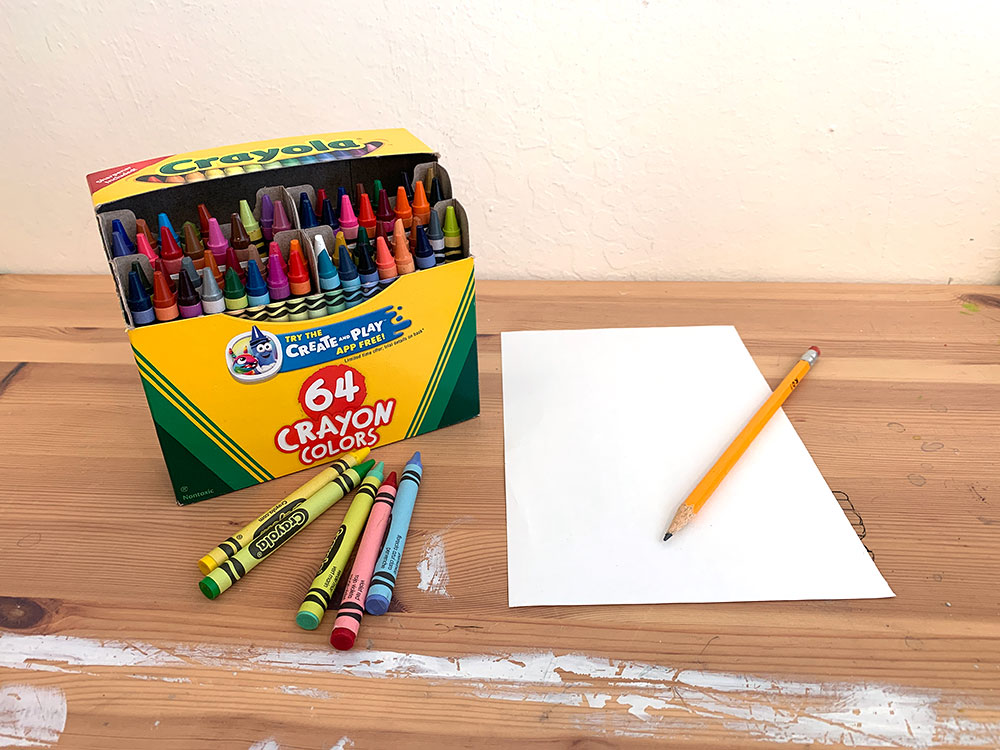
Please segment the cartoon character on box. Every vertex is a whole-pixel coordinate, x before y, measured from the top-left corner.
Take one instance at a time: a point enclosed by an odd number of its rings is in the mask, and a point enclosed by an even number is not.
[[[261,382],[274,376],[280,370],[282,355],[279,340],[272,334],[261,330],[256,326],[252,326],[251,331],[234,337],[227,346],[227,368],[236,380],[246,383]]]

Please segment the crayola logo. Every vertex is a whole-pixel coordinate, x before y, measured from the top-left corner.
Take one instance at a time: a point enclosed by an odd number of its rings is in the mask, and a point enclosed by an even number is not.
[[[266,533],[255,539],[247,546],[247,550],[255,559],[262,559],[272,552],[279,546],[304,527],[309,522],[309,514],[304,508],[298,508],[273,525]]]
[[[321,575],[328,570],[333,560],[340,548],[347,528],[342,524],[338,530],[336,537],[321,565],[317,575]]]
[[[278,148],[269,148],[238,152],[217,156],[212,156],[193,159],[187,158],[162,164],[157,171],[164,176],[181,175],[201,169],[208,169],[218,165],[266,164],[280,157],[293,157],[313,153],[358,149],[363,148],[364,144],[350,139],[325,142],[314,139],[305,144],[294,144]]]

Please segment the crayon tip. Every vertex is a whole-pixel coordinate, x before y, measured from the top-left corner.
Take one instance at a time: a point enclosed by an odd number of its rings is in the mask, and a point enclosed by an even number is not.
[[[316,215],[307,193],[304,190],[299,197],[299,216],[301,228],[305,229],[316,227]]]
[[[208,238],[209,234],[209,224],[211,217],[206,205],[203,203],[197,206],[197,213],[201,234],[203,239]]]
[[[160,246],[161,250],[160,257],[167,260],[176,260],[179,262],[183,254],[177,241],[168,226],[162,226],[160,229]]]
[[[673,535],[672,533],[668,532],[666,532],[663,538],[664,542],[670,539]]]
[[[238,206],[240,218],[245,229],[249,232],[260,228],[259,224],[254,216],[247,200],[240,200]]]
[[[335,627],[331,633],[330,642],[337,649],[343,651],[350,650],[354,645],[356,638],[355,634],[348,628],[340,627]],[[298,617],[305,613],[300,612],[297,618],[298,622]]]
[[[317,266],[318,276],[322,279],[326,279],[333,278],[336,274],[331,257],[324,246],[317,254]]]
[[[218,284],[212,269],[208,264],[201,271],[202,283],[201,295],[203,301],[215,301],[223,298],[223,294]]]
[[[234,268],[228,266],[224,276],[224,296],[228,299],[239,299],[245,296],[245,288]]]
[[[327,198],[326,190],[322,188],[318,188],[316,192],[316,205],[315,207],[317,212],[316,216],[318,220],[321,216],[321,208],[323,203]]]
[[[166,213],[159,213],[157,217],[159,226],[161,230],[165,227],[169,230],[175,241],[179,243],[179,237],[172,225]]]
[[[248,262],[246,273],[247,281],[245,286],[248,294],[252,296],[260,296],[267,293],[267,286],[262,274],[257,264],[256,260],[252,259]]]
[[[184,306],[191,306],[200,303],[200,298],[190,277],[185,271],[178,275],[177,286],[177,300],[179,305]]]
[[[422,468],[422,464],[421,453],[418,451],[413,454],[408,464],[415,464]]]
[[[138,271],[130,270],[128,276],[128,292],[127,301],[131,309],[148,309],[152,303],[140,279]]]
[[[298,626],[306,630],[316,630],[321,622],[318,616],[312,612],[308,611],[301,611],[296,614],[295,622]],[[331,637],[331,644],[332,642],[332,635]]]
[[[250,245],[251,241],[248,233],[240,217],[237,213],[232,213],[230,217],[230,245],[235,249],[245,249]]]
[[[376,463],[374,459],[368,459],[368,460],[354,467],[354,471],[361,477],[364,478],[372,469]]]
[[[261,198],[261,220],[263,224],[269,224],[273,222],[274,212],[274,205],[272,200],[269,195],[265,194]]]
[[[136,222],[136,235],[142,234],[146,236],[148,242],[152,247],[156,247],[156,238],[145,220],[137,217]]]
[[[368,593],[365,603],[365,608],[367,612],[373,615],[383,615],[388,609],[389,603],[389,599],[381,595]]]
[[[429,221],[427,228],[427,235],[428,239],[435,240],[443,239],[444,235],[442,230],[440,218],[437,211],[431,211]]]
[[[358,277],[358,271],[349,251],[346,250],[346,247],[341,247],[339,254],[339,275],[342,280],[350,280]]]
[[[383,484],[385,485],[389,485],[393,487],[397,487],[397,475],[395,471],[393,471],[384,479]]]
[[[185,255],[193,260],[203,258],[204,254],[204,249],[197,228],[193,222],[185,222],[182,228],[182,232],[184,237],[184,251]]]
[[[199,588],[201,591],[208,599],[213,600],[219,596],[221,592],[217,584],[209,577],[207,576],[199,582]]]
[[[320,223],[329,226],[335,231],[339,228],[339,224],[331,202],[329,198],[325,198],[321,205],[321,214]]]
[[[122,257],[135,253],[134,249],[130,244],[127,236],[114,230],[111,235],[112,257]]]
[[[114,219],[112,222],[111,231],[112,235],[119,234],[126,244],[131,248],[128,254],[130,254],[135,251],[134,247],[120,219]],[[139,233],[138,224],[138,219],[137,222],[137,234]]]

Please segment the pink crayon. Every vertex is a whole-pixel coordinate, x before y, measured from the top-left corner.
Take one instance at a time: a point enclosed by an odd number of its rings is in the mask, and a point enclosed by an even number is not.
[[[274,234],[284,231],[290,230],[294,228],[289,219],[285,210],[283,202],[279,200],[277,203],[274,203],[274,213],[272,229]]]
[[[205,244],[206,249],[211,251],[218,265],[225,266],[226,262],[226,251],[229,245],[215,217],[208,220],[208,238]]]
[[[159,264],[160,260],[159,256],[153,248],[147,236],[141,232],[136,232],[136,240],[137,252],[147,257],[150,263],[152,270],[159,270]]]
[[[339,650],[348,650],[354,645],[363,615],[365,601],[374,569],[389,522],[397,488],[396,475],[394,471],[384,481],[377,493],[357,551],[330,639],[333,646]]]
[[[349,198],[346,194],[341,197],[340,213],[339,217],[340,229],[344,234],[345,238],[348,242],[349,247],[355,243],[358,235],[359,222],[356,216]]]

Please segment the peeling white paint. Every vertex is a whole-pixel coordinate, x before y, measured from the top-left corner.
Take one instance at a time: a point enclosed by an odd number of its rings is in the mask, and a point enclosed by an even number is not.
[[[0,633],[0,668],[68,672],[97,667],[125,668],[131,670],[202,666],[227,670],[298,674],[305,672],[375,679],[418,679],[433,684],[466,685],[470,695],[485,700],[520,701],[586,711],[586,728],[600,734],[656,736],[671,728],[724,726],[736,733],[773,742],[856,745],[920,749],[948,743],[991,748],[1000,744],[1000,701],[978,705],[955,693],[866,682],[826,682],[772,678],[746,674],[679,669],[669,666],[575,654],[539,652],[451,657],[368,650],[347,651],[173,644],[167,647],[70,637]]]
[[[331,698],[332,694],[324,690],[315,688],[303,688],[292,685],[282,685],[278,687],[279,691],[285,694],[295,695],[313,698],[319,700],[326,700]]]
[[[48,748],[56,744],[64,730],[67,718],[67,704],[64,694],[59,688],[17,684],[0,685],[0,748]]]
[[[252,744],[247,750],[280,750],[280,744],[273,738],[270,738],[258,741]]]
[[[356,744],[349,737],[343,736],[338,742],[331,746],[330,750],[347,750],[347,748],[352,748]]]
[[[420,575],[420,580],[418,584],[418,589],[450,598],[446,588],[449,581],[449,574],[446,560],[443,536],[439,532],[431,535],[425,543],[423,553],[423,559],[417,564],[417,569]]]

